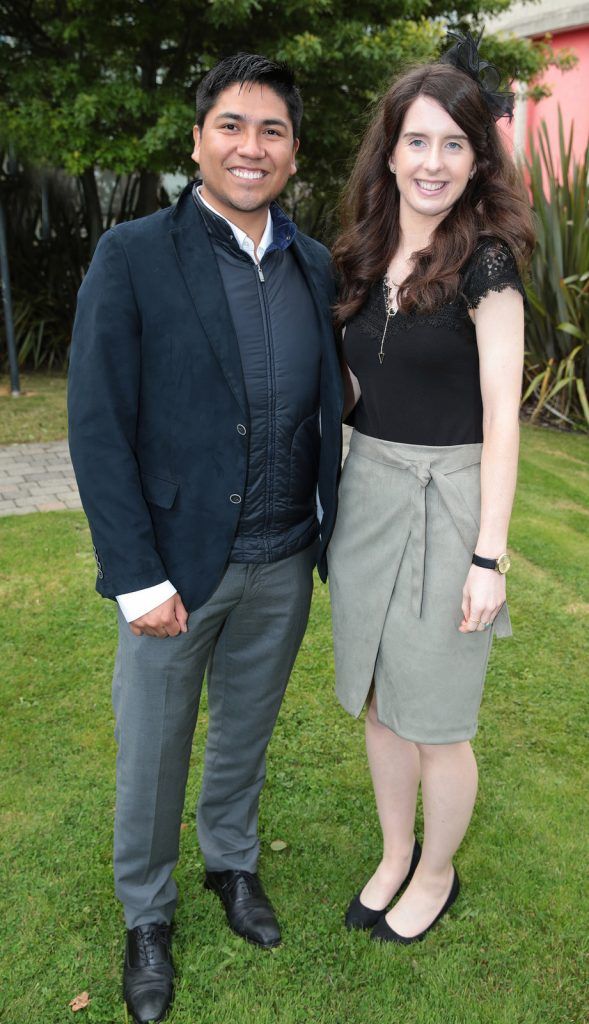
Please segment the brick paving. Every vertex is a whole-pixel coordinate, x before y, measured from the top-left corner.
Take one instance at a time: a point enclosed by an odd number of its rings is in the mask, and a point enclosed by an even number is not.
[[[67,440],[57,442],[16,444],[0,447],[0,516],[21,515],[28,513],[82,508],[69,455]],[[344,458],[347,453],[350,433],[350,428],[344,426]]]
[[[57,442],[16,444],[0,447],[0,516],[19,515],[37,512],[82,508],[69,455],[67,440]]]

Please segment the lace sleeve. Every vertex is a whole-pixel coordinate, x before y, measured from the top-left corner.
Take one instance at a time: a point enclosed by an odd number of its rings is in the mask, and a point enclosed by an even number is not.
[[[489,292],[499,292],[511,287],[519,292],[525,300],[525,290],[518,271],[516,262],[509,248],[503,241],[496,239],[486,239],[478,247],[471,258],[463,282],[463,293],[468,309],[474,309]]]

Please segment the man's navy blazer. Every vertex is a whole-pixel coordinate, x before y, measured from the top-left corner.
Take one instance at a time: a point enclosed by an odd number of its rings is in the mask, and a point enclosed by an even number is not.
[[[230,556],[246,483],[248,456],[249,416],[238,345],[218,266],[204,222],[195,209],[189,184],[174,206],[139,220],[118,225],[102,237],[80,290],[71,351],[68,395],[70,448],[82,501],[89,520],[98,568],[97,591],[107,598],[134,591],[171,579],[189,612],[203,604],[218,586]],[[330,312],[335,293],[327,249],[316,241],[298,232],[292,246],[319,313],[321,354],[320,404],[321,414],[321,449],[318,474],[318,499],[323,512],[318,557],[320,576],[326,578],[325,550],[334,525],[341,454],[342,387]]]

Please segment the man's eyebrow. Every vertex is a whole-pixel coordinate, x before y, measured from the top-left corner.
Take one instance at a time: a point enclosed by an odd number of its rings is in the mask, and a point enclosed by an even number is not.
[[[416,136],[429,137],[429,133],[421,131],[416,130],[410,131],[404,133],[402,137],[407,138],[412,136]],[[446,139],[457,139],[461,140],[468,141],[468,136],[464,134],[458,133],[449,133],[448,135],[442,136]]]
[[[224,119],[228,119],[235,120],[239,122],[251,122],[263,125],[263,126],[280,125],[286,129],[290,126],[284,120],[277,118],[270,118],[259,120],[259,121],[246,115],[228,111],[220,113],[215,116],[215,120]]]

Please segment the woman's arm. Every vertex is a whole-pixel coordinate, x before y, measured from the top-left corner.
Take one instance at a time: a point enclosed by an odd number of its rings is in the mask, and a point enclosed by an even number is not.
[[[342,361],[341,367],[344,390],[344,398],[343,421],[345,422],[350,413],[358,402],[361,392],[358,380],[352,372],[346,362]]]
[[[343,384],[344,394],[344,402],[342,418],[343,422],[345,423],[349,415],[359,400],[361,392],[358,380],[349,367],[343,355],[343,348],[340,346],[340,366]],[[342,342],[345,336],[346,326],[344,325],[341,336]]]
[[[480,366],[480,378],[483,403],[483,446],[481,464],[481,510],[480,529],[475,551],[481,557],[496,558],[506,550],[508,530],[516,483],[519,440],[519,411],[523,364],[524,336],[524,314],[522,296],[514,289],[509,288],[501,292],[490,292],[475,311],[475,323]],[[481,624],[493,621],[506,597],[505,577],[493,570],[471,566],[464,586],[462,607],[464,618],[459,628],[463,633],[483,629]]]

